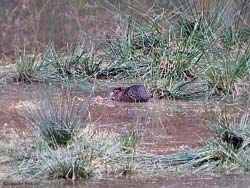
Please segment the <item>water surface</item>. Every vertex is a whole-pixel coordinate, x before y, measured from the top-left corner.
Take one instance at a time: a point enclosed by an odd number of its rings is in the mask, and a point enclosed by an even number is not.
[[[210,103],[190,101],[183,101],[161,100],[153,99],[147,103],[125,103],[115,102],[108,99],[110,90],[105,91],[97,91],[91,98],[88,110],[89,112],[88,116],[91,122],[95,122],[96,128],[100,131],[110,131],[119,133],[136,128],[139,132],[141,140],[139,150],[150,153],[163,155],[201,146],[203,142],[212,136],[206,127],[215,120],[219,112],[223,111],[225,105],[221,105],[214,103]],[[29,85],[20,83],[13,83],[3,88],[0,97],[0,127],[0,142],[1,146],[13,147],[17,141],[20,145],[28,140],[34,140],[34,129],[28,120],[28,116],[26,110],[27,108],[35,110],[39,105],[39,101],[43,100],[44,86],[38,83]],[[223,176],[219,175],[197,177],[192,175],[180,177],[172,175],[163,177],[134,178],[123,178],[97,179],[95,178],[85,181],[78,182],[73,185],[63,185],[67,187],[107,187],[111,188],[116,187],[140,187],[144,188],[151,187],[228,187],[233,187],[237,185],[245,186],[249,181],[246,175]],[[85,100],[89,96],[89,92],[76,90],[72,90],[71,95],[76,97],[81,100]],[[54,100],[57,100],[62,92],[60,87],[51,86],[49,91],[53,93]],[[227,109],[232,116],[237,116],[244,110],[236,106],[231,106]],[[36,187],[39,185],[19,185],[11,187]],[[60,183],[47,182],[53,187],[60,187]],[[0,179],[4,177],[5,172],[0,172]],[[0,159],[4,157],[3,150],[0,155]],[[0,160],[4,164],[4,162]]]

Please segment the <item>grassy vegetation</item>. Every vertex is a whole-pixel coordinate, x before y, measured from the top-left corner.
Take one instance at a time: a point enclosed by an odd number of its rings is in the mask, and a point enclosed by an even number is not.
[[[79,83],[78,86],[82,82],[89,77],[94,77],[98,72],[100,68],[100,62],[96,60],[92,50],[87,48],[83,45],[78,45],[73,52],[68,50],[64,51],[59,51],[55,49],[54,44],[50,43],[44,53],[36,57],[27,58],[25,55],[20,57],[17,63],[18,79],[19,81],[23,81],[29,80],[29,82],[35,81],[39,81],[55,83],[64,84],[68,84],[72,83],[71,86],[75,83]]]
[[[19,150],[13,158],[19,159],[17,175],[22,177],[24,182],[29,180],[59,178],[68,179],[74,181],[77,179],[88,178],[98,175],[104,176],[115,175],[145,174],[150,175],[154,174],[163,175],[170,172],[180,173],[184,173],[190,170],[194,173],[209,171],[218,171],[225,170],[228,172],[249,171],[249,133],[250,119],[248,114],[243,115],[240,121],[233,121],[225,116],[219,116],[219,121],[211,126],[210,130],[214,137],[204,143],[202,147],[194,149],[185,150],[179,153],[166,155],[157,155],[143,152],[139,147],[140,139],[140,134],[139,130],[133,129],[120,134],[112,132],[99,131],[94,124],[88,123],[86,119],[87,106],[88,102],[83,102],[70,95],[70,91],[63,91],[63,95],[60,96],[51,94],[49,88],[45,88],[45,94],[42,101],[38,102],[37,109],[28,109],[29,114],[32,122],[38,135],[36,142],[31,145],[29,143],[13,150]]]
[[[22,56],[24,57],[19,57],[16,64],[17,66],[18,77],[17,79],[18,81],[22,81],[30,83],[31,82],[31,78],[35,76],[36,66],[35,61],[35,57],[29,57],[25,55]]]
[[[146,22],[139,25],[136,21],[129,23],[123,35],[119,36],[115,36],[113,41],[104,46],[104,50],[106,61],[115,62],[120,62],[113,65],[126,68],[122,69],[126,72],[126,76],[135,77],[147,85],[155,96],[162,97],[171,97],[180,99],[195,98],[199,97],[208,98],[212,96],[218,96],[222,97],[243,94],[236,89],[243,88],[248,86],[249,70],[249,40],[246,39],[247,32],[242,33],[241,30],[234,27],[234,23],[228,23],[219,13],[225,7],[221,6],[221,9],[216,9],[214,13],[209,19],[195,14],[185,15],[180,14],[179,24],[173,33],[160,30],[159,25]],[[171,19],[165,14],[160,21],[166,21],[171,28]],[[243,29],[247,31],[247,27]]]
[[[132,173],[134,169],[138,169],[133,164],[133,158],[139,139],[138,131],[133,130],[127,131],[120,135],[110,132],[99,132],[96,128],[95,124],[88,122],[88,110],[89,100],[87,97],[84,102],[78,98],[71,95],[69,89],[63,90],[60,95],[54,93],[49,86],[44,86],[44,92],[41,100],[37,100],[34,106],[26,106],[29,119],[35,128],[36,141],[33,143],[30,142],[18,148],[11,149],[11,158],[18,161],[18,169],[16,173],[17,177],[22,177],[24,182],[32,180],[50,178],[60,178],[69,179],[73,181],[77,179],[88,178],[98,174],[104,175],[113,174],[125,174]]]
[[[52,92],[49,86],[45,85],[44,88],[44,92],[42,95],[42,99],[34,110],[27,107],[27,111],[29,115],[29,118],[31,122],[38,131],[41,136],[47,141],[48,145],[52,147],[56,147],[61,145],[65,145],[71,140],[75,133],[79,129],[83,129],[85,125],[81,122],[87,121],[88,115],[87,111],[88,107],[88,102],[87,97],[85,102],[80,101],[77,97],[73,97],[70,93],[70,89],[63,89],[63,91],[55,96]]]
[[[155,97],[161,98],[166,97],[180,99],[201,98],[205,99],[217,97],[238,99],[242,94],[246,93],[249,87],[249,39],[250,34],[248,26],[239,26],[239,18],[235,15],[228,19],[224,12],[226,5],[217,0],[216,8],[210,10],[210,16],[206,16],[205,12],[199,12],[194,5],[183,5],[180,9],[186,9],[185,13],[177,11],[178,8],[171,3],[164,5],[166,10],[156,14],[153,9],[143,17],[141,12],[143,8],[137,10],[132,4],[123,2],[131,9],[134,10],[135,15],[124,15],[118,8],[117,11],[123,19],[118,32],[117,30],[104,41],[99,43],[100,50],[96,51],[91,48],[89,49],[84,43],[77,46],[74,51],[58,52],[51,43],[41,57],[37,61],[34,67],[34,59],[28,60],[21,58],[18,63],[19,80],[35,78],[41,80],[50,82],[54,81],[66,83],[79,83],[78,85],[84,81],[94,79],[134,79],[138,80],[147,86]],[[139,8],[144,6],[140,3],[136,1]],[[246,3],[242,9],[247,7]],[[158,9],[156,4],[154,8]],[[158,19],[151,21],[156,17]]]
[[[240,121],[232,121],[222,116],[219,117],[219,122],[210,126],[210,130],[214,137],[204,143],[203,147],[185,150],[179,153],[166,155],[157,155],[143,152],[139,147],[139,130],[129,130],[120,135],[113,132],[97,131],[95,124],[85,123],[79,128],[74,129],[74,134],[70,134],[70,141],[67,135],[62,134],[61,137],[68,141],[63,143],[55,142],[51,146],[51,138],[55,138],[58,133],[53,131],[54,136],[41,132],[40,125],[35,124],[40,135],[32,147],[23,145],[19,150],[27,151],[20,156],[16,156],[19,160],[22,159],[18,166],[18,175],[24,178],[24,182],[28,180],[59,178],[68,179],[74,181],[77,179],[88,178],[99,175],[103,176],[140,174],[147,175],[163,175],[170,172],[181,173],[186,173],[191,171],[193,173],[227,171],[226,173],[249,172],[249,141],[250,119],[248,113],[242,116]],[[54,128],[52,124],[48,124],[51,128]]]
[[[210,130],[214,137],[205,142],[203,146],[199,148],[193,149],[185,150],[179,153],[168,155],[161,156],[157,155],[147,155],[143,153],[137,153],[135,159],[135,163],[138,163],[144,166],[144,169],[147,169],[147,172],[160,175],[173,171],[177,173],[187,173],[190,169],[192,173],[216,172],[239,173],[245,172],[249,172],[249,134],[250,122],[249,114],[244,114],[241,118],[239,122],[235,121],[233,122],[226,118],[221,116],[219,118],[219,122],[210,126]]]
[[[19,167],[19,173],[25,177],[40,178],[63,178],[70,179],[73,181],[80,178],[88,178],[94,175],[101,174],[103,175],[111,173],[120,174],[127,170],[127,158],[133,154],[129,153],[122,149],[122,143],[116,135],[107,133],[99,133],[94,130],[94,126],[89,124],[89,126],[83,129],[79,130],[65,146],[54,149],[48,146],[44,139],[37,143],[35,151],[30,154],[30,158],[22,162]]]
[[[123,11],[116,11],[125,19],[121,21],[120,32],[116,31],[104,41],[97,41],[100,49],[97,50],[83,43],[79,44],[74,50],[58,51],[51,42],[43,54],[35,56],[21,56],[17,61],[18,81],[24,81],[29,83],[36,81],[64,84],[71,87],[84,87],[94,80],[105,80],[109,82],[116,80],[136,80],[147,86],[155,98],[190,99],[224,99],[230,101],[249,100],[250,76],[249,27],[240,24],[237,15],[228,18],[224,15],[225,5],[218,0],[214,10],[212,8],[209,16],[197,10],[194,5],[175,7],[172,1],[163,10],[156,6],[143,15],[143,7],[139,2],[135,1],[139,8],[127,2],[130,10],[135,10],[134,15],[122,15]],[[98,132],[95,127],[86,121],[88,102],[82,103],[67,92],[64,96],[55,96],[50,93],[44,93],[44,99],[36,109],[27,109],[33,124],[38,132],[39,140],[31,151],[24,155],[21,163],[18,168],[18,172],[22,177],[37,178],[61,178],[70,179],[87,178],[97,175],[123,175],[142,172],[152,174],[173,171],[185,171],[191,168],[195,172],[226,169],[229,173],[236,170],[249,172],[249,119],[248,115],[243,116],[239,125],[225,119],[212,127],[214,138],[206,142],[203,147],[175,154],[162,156],[144,153],[138,149],[139,141],[139,132],[135,130],[119,135],[112,133]],[[242,9],[248,7],[247,3]]]
[[[194,159],[194,160],[189,162],[189,165],[198,166],[199,164],[199,168],[196,171],[200,170],[205,171],[203,170],[210,171],[217,170],[237,173],[240,172],[249,172],[249,131],[250,125],[249,118],[249,114],[244,114],[241,118],[239,122],[235,121],[230,121],[224,117],[220,117],[219,123],[216,124],[210,127],[211,131],[214,135],[214,138],[210,140],[205,143],[206,153],[201,155],[197,153],[200,156],[204,155],[203,157]]]

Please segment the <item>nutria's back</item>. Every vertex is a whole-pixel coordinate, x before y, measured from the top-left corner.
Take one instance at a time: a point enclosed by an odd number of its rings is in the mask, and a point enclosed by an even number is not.
[[[117,88],[114,89],[112,94],[111,95],[111,99],[116,101],[127,102],[147,102],[150,100],[151,96],[151,95],[147,89],[142,85],[135,85],[125,88],[121,87]]]

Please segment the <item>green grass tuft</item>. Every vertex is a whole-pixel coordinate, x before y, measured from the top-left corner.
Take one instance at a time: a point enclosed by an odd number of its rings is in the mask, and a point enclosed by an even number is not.
[[[80,122],[88,119],[87,118],[88,100],[82,102],[76,97],[71,96],[69,88],[65,90],[67,91],[62,91],[59,95],[55,96],[52,92],[49,87],[45,85],[44,88],[44,92],[42,96],[42,100],[36,105],[35,109],[31,109],[27,106],[27,111],[29,114],[30,119],[32,123],[42,137],[48,142],[49,146],[55,147],[55,148],[61,145],[65,145],[71,140],[74,135],[74,132],[81,128],[85,125]]]

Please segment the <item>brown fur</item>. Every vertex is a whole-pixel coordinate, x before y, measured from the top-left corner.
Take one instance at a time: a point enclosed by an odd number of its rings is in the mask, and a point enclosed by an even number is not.
[[[126,88],[124,87],[119,87],[114,89],[111,95],[111,99],[116,101],[125,102],[147,102],[150,100],[151,96],[151,95],[147,89],[142,85],[134,85]]]

